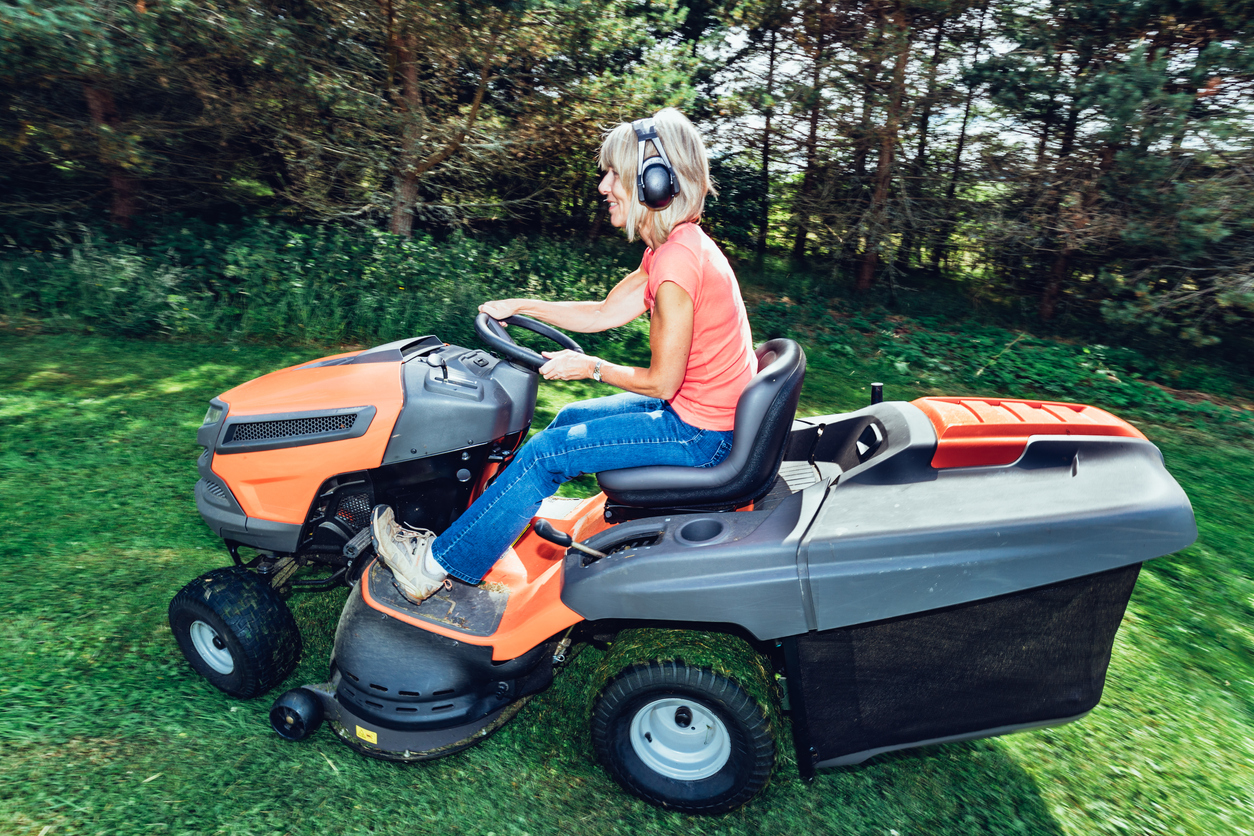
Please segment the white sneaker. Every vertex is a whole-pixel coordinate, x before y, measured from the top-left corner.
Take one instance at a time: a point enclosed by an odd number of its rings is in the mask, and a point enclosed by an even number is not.
[[[404,595],[414,603],[420,603],[446,584],[447,573],[432,556],[431,545],[436,536],[433,532],[423,529],[411,529],[397,523],[391,506],[379,505],[374,507],[371,521],[373,545],[377,556],[392,572],[397,585]]]

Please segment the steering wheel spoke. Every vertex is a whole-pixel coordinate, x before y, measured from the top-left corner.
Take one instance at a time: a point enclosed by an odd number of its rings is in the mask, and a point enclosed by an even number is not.
[[[476,333],[488,346],[511,361],[537,371],[547,360],[539,353],[517,344],[497,320],[484,313],[479,313],[474,322]],[[573,339],[563,332],[545,323],[524,316],[514,315],[503,321],[508,325],[518,326],[547,338],[562,348],[583,353],[582,347]]]

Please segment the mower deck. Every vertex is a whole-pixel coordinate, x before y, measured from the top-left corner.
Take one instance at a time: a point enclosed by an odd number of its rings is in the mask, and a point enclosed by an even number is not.
[[[401,762],[415,762],[443,757],[474,745],[490,735],[515,716],[529,700],[530,696],[520,698],[477,720],[450,728],[430,730],[399,730],[385,727],[357,715],[335,697],[341,676],[337,671],[330,682],[303,687],[315,694],[321,704],[325,717],[339,738],[353,749],[370,757]]]

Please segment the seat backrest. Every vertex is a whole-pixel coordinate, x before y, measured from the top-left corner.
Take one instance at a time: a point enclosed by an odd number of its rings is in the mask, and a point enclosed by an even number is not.
[[[782,459],[794,417],[804,378],[806,361],[805,354],[796,342],[788,339],[773,339],[756,350],[759,370],[746,387],[737,403],[732,450],[721,464],[707,468],[653,466],[607,471],[597,474],[598,482],[609,499],[620,504],[647,508],[668,507],[698,508],[735,507],[754,501],[770,490]]]

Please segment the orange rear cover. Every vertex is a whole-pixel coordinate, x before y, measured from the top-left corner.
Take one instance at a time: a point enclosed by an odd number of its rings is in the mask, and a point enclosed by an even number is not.
[[[932,420],[939,441],[931,466],[938,468],[1010,464],[1021,456],[1031,435],[1090,435],[1146,438],[1139,430],[1108,412],[1092,406],[1055,402],[965,397],[925,397],[912,402]]]

